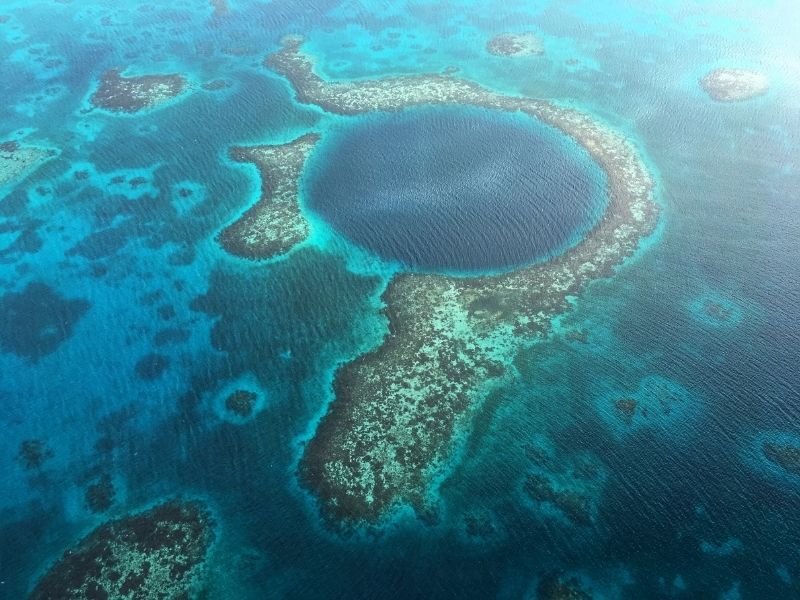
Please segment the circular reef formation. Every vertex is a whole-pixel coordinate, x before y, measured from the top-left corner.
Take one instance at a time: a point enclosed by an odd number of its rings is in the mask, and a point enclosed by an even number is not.
[[[529,120],[576,145],[576,151],[586,153],[605,176],[605,209],[581,240],[550,259],[499,274],[466,277],[443,273],[398,272],[382,294],[389,326],[382,344],[338,368],[333,381],[334,399],[304,448],[298,467],[300,483],[317,498],[325,522],[338,530],[379,524],[399,506],[411,506],[422,519],[435,522],[435,490],[488,391],[500,382],[520,347],[550,334],[552,318],[569,309],[568,298],[579,294],[591,281],[608,276],[639,248],[640,241],[654,230],[659,212],[652,179],[634,143],[584,112],[543,100],[501,94],[450,73],[342,81],[327,81],[316,72],[313,61],[302,51],[302,38],[290,37],[264,63],[291,82],[298,100],[340,117],[363,117],[367,112],[400,113],[412,107],[431,106],[468,107],[505,113]],[[262,182],[263,197],[257,202],[259,222],[268,222],[272,197],[285,204],[303,170],[297,168],[297,140],[259,155],[260,170],[273,176]],[[292,216],[297,232],[308,228],[303,210],[294,210]],[[269,258],[277,254],[271,246],[263,254],[250,253],[247,258]],[[241,229],[243,246],[254,236],[250,226]],[[251,209],[242,216],[248,226],[256,222]],[[299,207],[298,193],[291,202]],[[235,222],[227,231],[237,231]]]
[[[212,520],[208,511],[199,503],[170,501],[143,512],[101,525],[64,554],[39,581],[30,596],[32,600],[79,598],[189,598],[195,591],[196,581],[214,537]]]
[[[769,79],[761,73],[754,71],[742,69],[715,69],[704,76],[700,82],[701,86],[712,99],[719,102],[733,102],[747,100],[765,94],[769,88]]]
[[[505,112],[467,107],[425,107],[361,119],[325,137],[314,152],[305,188],[308,206],[347,238],[385,259],[401,262],[404,266],[427,271],[491,271],[527,264],[560,252],[591,228],[604,208],[604,183],[601,170],[575,143],[535,120]]]

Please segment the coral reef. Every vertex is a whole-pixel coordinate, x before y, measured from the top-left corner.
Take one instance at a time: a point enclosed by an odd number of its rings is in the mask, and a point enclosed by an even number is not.
[[[90,304],[86,300],[65,298],[44,283],[32,282],[20,293],[10,292],[0,297],[0,349],[13,353],[20,357],[35,361],[53,352],[65,341],[71,337],[73,328],[89,308]]]
[[[542,434],[530,442],[523,444],[522,448],[531,466],[522,483],[522,491],[527,498],[533,501],[537,516],[549,518],[555,516],[559,519],[564,518],[572,525],[579,527],[591,526],[595,521],[607,472],[594,454],[557,451],[550,439]]]
[[[143,380],[154,380],[160,377],[169,366],[170,362],[166,356],[156,353],[151,353],[142,357],[135,365],[135,372],[138,377]]]
[[[187,88],[187,81],[182,75],[174,74],[129,76],[123,76],[119,70],[112,69],[103,74],[98,88],[92,95],[90,100],[93,106],[108,111],[118,113],[136,113],[146,109],[154,108],[182,94]]]
[[[39,168],[44,163],[58,155],[57,151],[51,148],[47,148],[30,145],[23,145],[15,141],[0,142],[0,186],[17,183]]]
[[[524,486],[525,491],[531,499],[538,503],[548,503],[556,508],[573,524],[581,526],[587,526],[592,524],[592,516],[589,498],[572,490],[557,489],[548,477],[536,473],[532,473],[527,476]]]
[[[659,376],[649,376],[641,380],[639,387],[634,393],[629,390],[613,392],[597,398],[597,407],[600,414],[614,432],[618,435],[623,436],[645,427],[651,427],[664,431],[675,422],[686,418],[697,408],[697,403],[690,393],[678,382]]]
[[[227,81],[223,79],[215,79],[207,82],[202,85],[202,89],[209,91],[219,91],[230,87],[231,84]]]
[[[627,425],[631,425],[637,409],[637,403],[636,399],[628,397],[622,397],[624,398],[619,398],[614,401],[614,407],[620,416]]]
[[[212,520],[207,510],[200,503],[171,501],[146,511],[101,525],[64,554],[39,581],[30,597],[34,599],[73,598],[98,598],[109,599],[136,598],[188,598],[194,591],[201,568],[214,537]]]
[[[223,17],[229,14],[230,10],[227,0],[210,0],[210,4],[213,10],[213,17]]]
[[[771,442],[768,441],[763,443],[762,448],[763,453],[766,459],[779,466],[790,474],[800,476],[800,446],[791,444]]]
[[[769,79],[761,73],[755,71],[740,69],[715,69],[704,76],[700,81],[701,86],[712,99],[719,102],[733,102],[747,100],[765,94],[769,88]]]
[[[477,538],[484,540],[493,537],[497,532],[497,528],[492,518],[488,513],[480,512],[471,512],[464,516],[465,533],[471,538]]]
[[[506,33],[498,35],[489,40],[486,47],[488,52],[494,55],[503,56],[538,56],[544,54],[544,48],[540,39],[534,33]]]
[[[567,297],[577,295],[589,282],[608,275],[637,249],[640,239],[652,232],[659,212],[653,198],[653,181],[632,143],[582,112],[545,101],[497,94],[471,81],[443,75],[400,76],[369,80],[327,82],[315,73],[312,61],[302,53],[300,38],[286,38],[281,50],[267,58],[266,64],[290,80],[299,100],[340,115],[355,115],[371,111],[392,111],[423,104],[459,104],[527,114],[571,137],[607,174],[609,200],[605,214],[580,243],[553,259],[501,275],[467,278],[403,272],[392,279],[383,295],[391,330],[380,346],[338,369],[334,383],[335,398],[312,439],[307,444],[300,465],[300,481],[319,498],[323,514],[339,523],[375,523],[395,505],[408,502],[421,514],[430,514],[431,507],[426,498],[431,484],[448,462],[460,433],[465,431],[487,387],[499,378],[516,351],[520,338],[531,340],[548,334],[552,317],[568,309]]]
[[[243,418],[247,418],[251,416],[258,397],[254,392],[246,390],[236,390],[225,398],[225,408],[236,416]]]
[[[592,596],[585,591],[577,577],[572,577],[561,574],[557,572],[553,572],[542,577],[537,586],[536,593],[537,600],[590,600]]]
[[[116,491],[111,478],[107,473],[104,473],[93,483],[87,486],[85,493],[85,503],[87,508],[92,512],[96,514],[104,512],[110,508],[114,501]]]
[[[719,322],[725,322],[731,319],[733,315],[732,309],[718,302],[711,300],[706,300],[703,306],[703,310],[708,317]]]
[[[47,446],[44,441],[37,439],[29,439],[21,442],[18,457],[24,467],[29,470],[33,470],[41,468],[43,464],[54,456],[53,450]]]
[[[287,144],[232,148],[230,157],[237,162],[252,163],[258,168],[261,178],[261,195],[258,201],[233,223],[225,228],[218,234],[217,239],[226,251],[236,256],[254,260],[271,258],[285,253],[308,236],[309,226],[298,205],[298,181],[307,157],[319,138],[318,134],[307,134]]]

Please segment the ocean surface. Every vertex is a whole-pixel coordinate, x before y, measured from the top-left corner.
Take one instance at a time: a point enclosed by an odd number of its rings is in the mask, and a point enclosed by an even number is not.
[[[766,459],[765,442],[800,446],[800,5],[792,1],[441,1],[229,0],[217,15],[209,1],[4,0],[0,11],[0,82],[0,140],[57,148],[59,155],[0,193],[0,598],[23,598],[63,552],[100,524],[175,497],[202,499],[214,513],[216,541],[207,561],[204,598],[537,598],[544,578],[572,578],[593,598],[800,598],[800,476]],[[345,119],[298,102],[288,82],[262,63],[287,34],[301,34],[323,77],[344,80],[448,70],[499,92],[541,98],[582,110],[635,143],[655,179],[661,213],[657,231],[611,277],[591,283],[556,320],[548,338],[523,346],[513,363],[516,374],[484,400],[436,490],[439,520],[429,523],[401,510],[381,524],[345,535],[330,528],[296,474],[303,448],[332,401],[335,369],[379,345],[389,329],[381,296],[396,273],[414,270],[476,275],[543,260],[578,242],[602,214],[604,175],[577,145],[530,121],[477,109],[425,108]],[[232,146],[285,143],[309,131],[325,133],[301,180],[301,204],[311,224],[310,238],[284,257],[257,262],[229,256],[214,238],[258,199],[262,186],[256,169],[227,158]],[[122,116],[93,108],[89,100],[102,73],[124,67],[127,74],[180,73],[189,79],[189,92],[152,111]],[[698,84],[705,72],[718,67],[757,69],[771,81],[767,94],[739,103],[714,103]],[[581,527],[525,493],[524,480],[532,472],[590,499],[593,523]],[[499,33],[529,31],[542,40],[542,56],[504,57],[487,53],[486,42]],[[260,390],[256,417],[240,423],[224,411],[224,397],[239,386]],[[87,506],[86,487],[104,478],[113,482],[112,506],[98,514]],[[618,398],[633,398],[646,413],[625,424],[614,407]],[[41,465],[24,464],[20,449],[33,439],[42,445]],[[478,537],[465,530],[465,515],[483,515],[492,526]],[[201,85],[217,78],[229,85],[213,92]],[[593,477],[576,476],[588,464]]]

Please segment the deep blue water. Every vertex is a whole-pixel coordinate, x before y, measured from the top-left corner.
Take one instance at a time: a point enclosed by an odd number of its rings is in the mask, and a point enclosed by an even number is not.
[[[764,439],[800,439],[800,98],[796,4],[789,2],[491,2],[359,3],[237,0],[225,18],[213,18],[207,2],[142,3],[105,0],[65,3],[16,0],[0,7],[0,100],[0,138],[53,145],[62,155],[0,194],[0,598],[21,598],[61,553],[99,523],[174,496],[202,497],[219,518],[217,547],[209,563],[210,598],[529,598],[540,578],[556,569],[579,577],[597,598],[791,598],[800,596],[800,480],[765,461],[758,447]],[[657,178],[663,213],[660,231],[637,258],[581,295],[550,338],[521,351],[513,363],[520,375],[488,398],[467,435],[464,451],[438,492],[442,509],[438,526],[403,517],[375,535],[342,538],[324,529],[313,499],[299,488],[295,472],[302,446],[329,405],[331,375],[340,364],[378,344],[387,329],[379,297],[397,267],[345,242],[313,211],[314,233],[306,247],[270,264],[230,259],[213,240],[215,233],[253,203],[261,188],[253,170],[226,160],[229,145],[283,142],[312,129],[348,141],[354,130],[295,100],[287,85],[261,63],[286,33],[303,33],[322,73],[334,78],[440,71],[450,66],[494,89],[570,103],[632,137]],[[146,115],[125,118],[85,111],[87,97],[104,69],[124,65],[141,72],[185,72],[195,84],[223,76],[232,86],[221,92],[194,91],[177,103]],[[521,484],[533,467],[523,448],[528,443],[551,457],[549,476],[557,485],[576,486],[593,501],[595,525],[581,529],[525,497]],[[766,97],[735,105],[712,104],[696,84],[699,76],[718,65],[760,68],[773,83]],[[485,53],[485,41],[496,32],[533,30],[543,37],[545,56],[511,61]],[[243,425],[228,420],[218,406],[224,391],[239,383],[260,388],[266,403],[254,421]],[[663,389],[680,399],[675,410],[623,428],[608,403],[623,394],[654,408]],[[111,510],[100,517],[86,510],[83,493],[102,472],[112,476],[117,493]],[[20,443],[40,438],[54,454],[39,469],[27,470],[18,459]],[[464,514],[489,514],[497,534],[478,541],[464,534]],[[710,299],[736,316],[721,324],[699,310]],[[585,460],[600,473],[591,483],[576,483],[574,469]],[[557,155],[511,156],[513,166]],[[314,163],[331,158],[331,146],[321,146]],[[513,129],[516,135],[548,137],[538,131]],[[585,329],[585,344],[564,334]],[[466,144],[458,154],[487,157]]]
[[[343,125],[324,140],[308,172],[306,188],[308,206],[355,243],[385,259],[416,269],[458,271],[500,270],[557,254],[592,227],[604,208],[604,177],[596,164],[569,139],[550,128],[527,117],[469,108],[426,108],[360,119],[357,124]]]

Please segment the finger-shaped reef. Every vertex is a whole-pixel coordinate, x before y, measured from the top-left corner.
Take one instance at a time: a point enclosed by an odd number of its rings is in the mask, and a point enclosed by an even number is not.
[[[265,63],[290,80],[299,100],[339,115],[357,115],[373,111],[397,111],[412,106],[436,104],[464,105],[525,114],[569,135],[607,174],[608,202],[604,215],[581,241],[556,257],[506,273],[465,278],[442,274],[403,272],[393,277],[383,295],[390,330],[380,346],[338,369],[334,382],[335,399],[305,448],[299,467],[301,482],[318,497],[323,513],[332,523],[346,526],[377,522],[399,505],[410,504],[420,515],[431,516],[430,491],[452,457],[488,387],[498,382],[520,345],[548,334],[552,317],[568,309],[568,297],[577,295],[590,281],[607,276],[638,248],[641,239],[652,232],[658,217],[653,181],[633,143],[583,112],[546,101],[499,94],[470,81],[445,75],[402,76],[368,80],[330,82],[316,74],[312,60],[301,52],[302,39],[292,37]]]
[[[226,251],[233,255],[253,260],[266,259],[284,254],[308,236],[309,225],[298,204],[298,183],[308,155],[319,139],[319,135],[311,133],[285,144],[248,147],[233,147],[229,155],[234,161],[254,164],[259,171],[261,179],[261,198],[239,218],[220,232],[217,239]]]
[[[92,106],[114,113],[137,113],[143,110],[155,108],[180,95],[187,89],[188,85],[186,78],[178,74],[159,74],[135,76],[124,76],[119,70],[113,69],[107,71],[102,75],[99,86],[90,98]]]
[[[214,538],[213,523],[209,513],[200,503],[171,501],[146,511],[101,525],[64,554],[39,581],[30,597],[34,599],[73,598],[188,598],[197,591],[195,587],[209,548]]]

